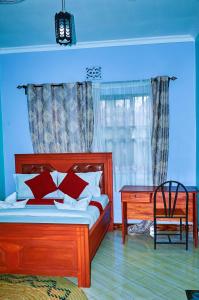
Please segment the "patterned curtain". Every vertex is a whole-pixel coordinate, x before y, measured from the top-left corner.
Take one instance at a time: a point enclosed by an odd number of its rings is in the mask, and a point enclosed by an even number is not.
[[[153,107],[153,114],[152,137],[152,158],[153,184],[158,185],[166,180],[167,176],[168,163],[169,143],[169,77],[165,76],[163,77],[156,77],[151,80],[152,87]]]
[[[48,153],[71,152],[90,152],[93,138],[94,117],[93,114],[92,87],[92,82],[85,82],[81,83],[68,83],[60,85],[46,84],[39,86],[29,84],[27,88],[28,102],[29,124],[33,147],[35,153]]]

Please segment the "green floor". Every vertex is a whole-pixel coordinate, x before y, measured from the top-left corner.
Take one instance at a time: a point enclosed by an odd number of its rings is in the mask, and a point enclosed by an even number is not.
[[[186,300],[185,289],[199,289],[199,249],[194,249],[191,241],[187,252],[184,245],[157,245],[157,251],[153,250],[153,239],[145,236],[129,236],[124,247],[121,242],[121,231],[116,231],[107,234],[100,247],[92,263],[91,282],[91,288],[84,290],[89,300],[107,300],[105,299],[122,300]]]

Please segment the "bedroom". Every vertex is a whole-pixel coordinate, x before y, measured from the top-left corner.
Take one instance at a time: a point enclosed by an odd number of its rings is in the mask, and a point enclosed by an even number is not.
[[[197,32],[198,24],[197,19],[199,7],[198,1],[183,1],[183,6],[177,1],[163,1],[159,8],[158,1],[125,1],[124,7],[122,5],[123,1],[118,1],[117,6],[110,0],[110,10],[116,14],[123,7],[122,28],[121,32],[117,32],[117,27],[115,22],[112,30],[109,21],[110,16],[106,9],[106,1],[97,1],[97,5],[102,9],[101,15],[106,19],[106,25],[111,33],[99,29],[99,24],[104,20],[99,20],[98,27],[94,20],[97,8],[95,9],[90,0],[88,6],[92,19],[87,16],[88,11],[81,0],[74,4],[68,0],[66,6],[68,10],[74,13],[76,21],[77,41],[79,30],[81,34],[81,41],[116,40],[115,45],[97,44],[92,48],[88,45],[84,48],[54,48],[49,46],[49,51],[43,51],[42,47],[37,45],[50,44],[55,45],[54,28],[53,20],[46,21],[50,27],[48,34],[51,38],[45,36],[43,41],[36,39],[43,27],[34,27],[37,33],[33,33],[32,47],[28,39],[21,42],[22,35],[18,36],[19,41],[13,40],[10,32],[2,36],[0,62],[1,110],[2,121],[1,130],[1,179],[1,198],[13,192],[14,188],[14,182],[12,176],[14,172],[14,153],[33,153],[28,123],[27,100],[24,90],[16,89],[18,85],[30,83],[52,83],[84,81],[86,77],[86,67],[100,66],[102,70],[102,81],[107,82],[149,79],[159,75],[177,76],[177,80],[170,82],[170,128],[168,178],[177,179],[186,185],[196,185],[198,176],[197,163],[197,98],[198,52]],[[131,18],[126,11],[131,9],[134,18],[133,25],[138,31],[139,23],[138,17],[144,7],[143,16],[149,9],[166,9],[166,18],[161,28],[160,23],[161,14],[155,24],[151,25],[151,31],[146,28],[139,35],[127,30]],[[24,5],[26,9],[35,7],[33,3],[27,0],[14,6],[0,6],[0,12],[5,15],[5,10],[14,10],[15,16],[14,22],[18,21],[16,11],[21,9]],[[114,204],[114,223],[121,223],[121,203],[117,200]],[[81,26],[85,20],[81,14],[82,10],[87,18],[87,26],[91,26],[87,37]],[[52,7],[48,7],[54,18],[54,13],[60,10],[61,0]],[[36,13],[40,9],[44,15],[48,5],[47,0],[45,3],[34,8]],[[182,11],[178,12],[178,5],[181,5]],[[190,22],[185,17],[193,16]],[[129,39],[128,44],[124,43],[123,39]],[[175,16],[179,17],[179,23],[175,20]],[[127,17],[127,23],[124,22],[126,13]],[[171,22],[169,27],[167,21]],[[183,15],[187,21],[183,20]]]

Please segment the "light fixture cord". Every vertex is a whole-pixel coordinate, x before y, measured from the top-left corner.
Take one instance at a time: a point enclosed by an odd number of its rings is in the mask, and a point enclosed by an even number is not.
[[[65,12],[65,0],[62,0],[62,11]]]

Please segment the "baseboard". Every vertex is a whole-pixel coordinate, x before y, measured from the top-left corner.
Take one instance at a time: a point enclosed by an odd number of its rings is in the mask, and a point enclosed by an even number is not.
[[[179,225],[175,224],[159,224],[158,227],[158,229],[161,229],[163,231],[177,231],[179,227]],[[113,228],[113,230],[121,230],[122,228],[122,224],[120,223],[114,223]],[[193,230],[192,229],[192,225],[189,225],[189,231]],[[128,224],[128,226],[130,225],[134,225],[132,224]]]

